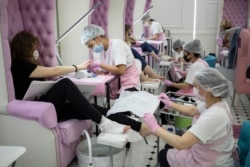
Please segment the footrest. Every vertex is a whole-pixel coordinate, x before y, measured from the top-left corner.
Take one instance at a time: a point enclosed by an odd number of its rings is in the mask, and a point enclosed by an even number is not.
[[[128,138],[127,134],[121,134],[105,133],[103,132],[99,134],[97,138],[97,142],[100,144],[107,145],[118,148],[124,148],[128,141]]]

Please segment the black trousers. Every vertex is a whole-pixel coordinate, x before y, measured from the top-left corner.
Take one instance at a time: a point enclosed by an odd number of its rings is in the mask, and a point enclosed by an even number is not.
[[[108,109],[99,106],[94,104],[91,104],[80,91],[77,87],[71,80],[67,78],[64,78],[59,81],[44,95],[37,101],[51,102],[55,107],[57,114],[58,121],[61,121],[71,119],[77,119],[81,120],[90,119],[99,124],[101,120],[102,115],[106,116]],[[141,127],[141,122],[136,121],[130,118],[125,114],[121,113],[116,113],[118,114],[113,114],[108,117],[110,119],[119,123],[127,125],[130,125],[133,130],[139,131]]]
[[[166,155],[167,157],[167,153],[169,149],[173,148],[173,147],[167,144],[166,144],[164,149],[159,152],[158,161],[159,159],[160,167],[170,167],[169,163],[168,163],[167,159]]]

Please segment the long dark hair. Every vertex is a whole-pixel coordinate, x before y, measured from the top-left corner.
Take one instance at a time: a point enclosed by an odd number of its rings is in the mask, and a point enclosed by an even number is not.
[[[12,60],[15,59],[19,59],[24,60],[35,63],[35,60],[33,56],[33,53],[37,48],[39,44],[39,38],[26,31],[22,31],[18,33],[14,36],[14,37],[10,43],[11,55]]]

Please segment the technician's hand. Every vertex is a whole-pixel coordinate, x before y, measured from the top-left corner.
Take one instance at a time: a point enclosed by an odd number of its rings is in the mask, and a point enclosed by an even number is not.
[[[97,62],[93,62],[90,64],[89,65],[87,68],[91,71],[92,71],[96,68],[100,68],[100,66],[101,64]]]
[[[180,63],[177,61],[179,60],[174,59],[173,58],[173,63],[176,64]]]
[[[180,74],[180,75],[185,76],[186,73],[183,71],[179,69],[174,70]]]
[[[172,81],[165,79],[167,80],[164,80],[165,85],[168,86],[172,86],[173,82],[170,82]]]
[[[161,93],[158,97],[165,105],[166,107],[171,108],[173,104],[172,100],[171,102],[168,96],[164,93]]]
[[[91,68],[93,69],[88,69],[88,72],[97,73],[98,73],[99,70],[100,72],[100,68]]]
[[[79,70],[83,70],[87,68],[88,68],[88,66],[94,61],[92,60],[88,60],[78,65],[77,66],[78,71]]]
[[[149,127],[152,133],[156,133],[157,129],[160,127],[157,122],[153,114],[151,113],[145,113],[143,117],[143,119],[144,119],[146,123]]]

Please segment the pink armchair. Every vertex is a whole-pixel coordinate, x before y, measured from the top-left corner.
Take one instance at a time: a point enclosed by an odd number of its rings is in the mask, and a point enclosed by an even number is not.
[[[75,149],[77,145],[81,140],[81,133],[83,129],[89,130],[90,135],[92,130],[92,121],[90,120],[81,121],[77,120],[71,120],[60,122],[58,124],[55,108],[51,103],[31,101],[24,101],[15,99],[15,96],[12,77],[10,69],[11,67],[11,59],[9,42],[18,31],[26,30],[40,37],[41,47],[39,51],[40,55],[39,59],[42,64],[46,66],[53,66],[57,65],[56,52],[54,18],[56,0],[1,0],[1,13],[0,24],[1,28],[0,53],[0,71],[1,75],[0,86],[0,145],[14,145],[23,146],[28,150],[18,161],[16,165],[18,167],[66,167],[75,158]]]
[[[242,29],[239,36],[238,47],[237,57],[237,61],[235,66],[233,80],[233,86],[234,90],[232,102],[232,106],[234,105],[235,95],[237,94],[238,97],[237,102],[236,108],[236,112],[238,112],[240,104],[240,95],[243,94],[249,94],[250,92],[250,79],[246,78],[246,70],[250,63],[250,31],[247,29]]]

